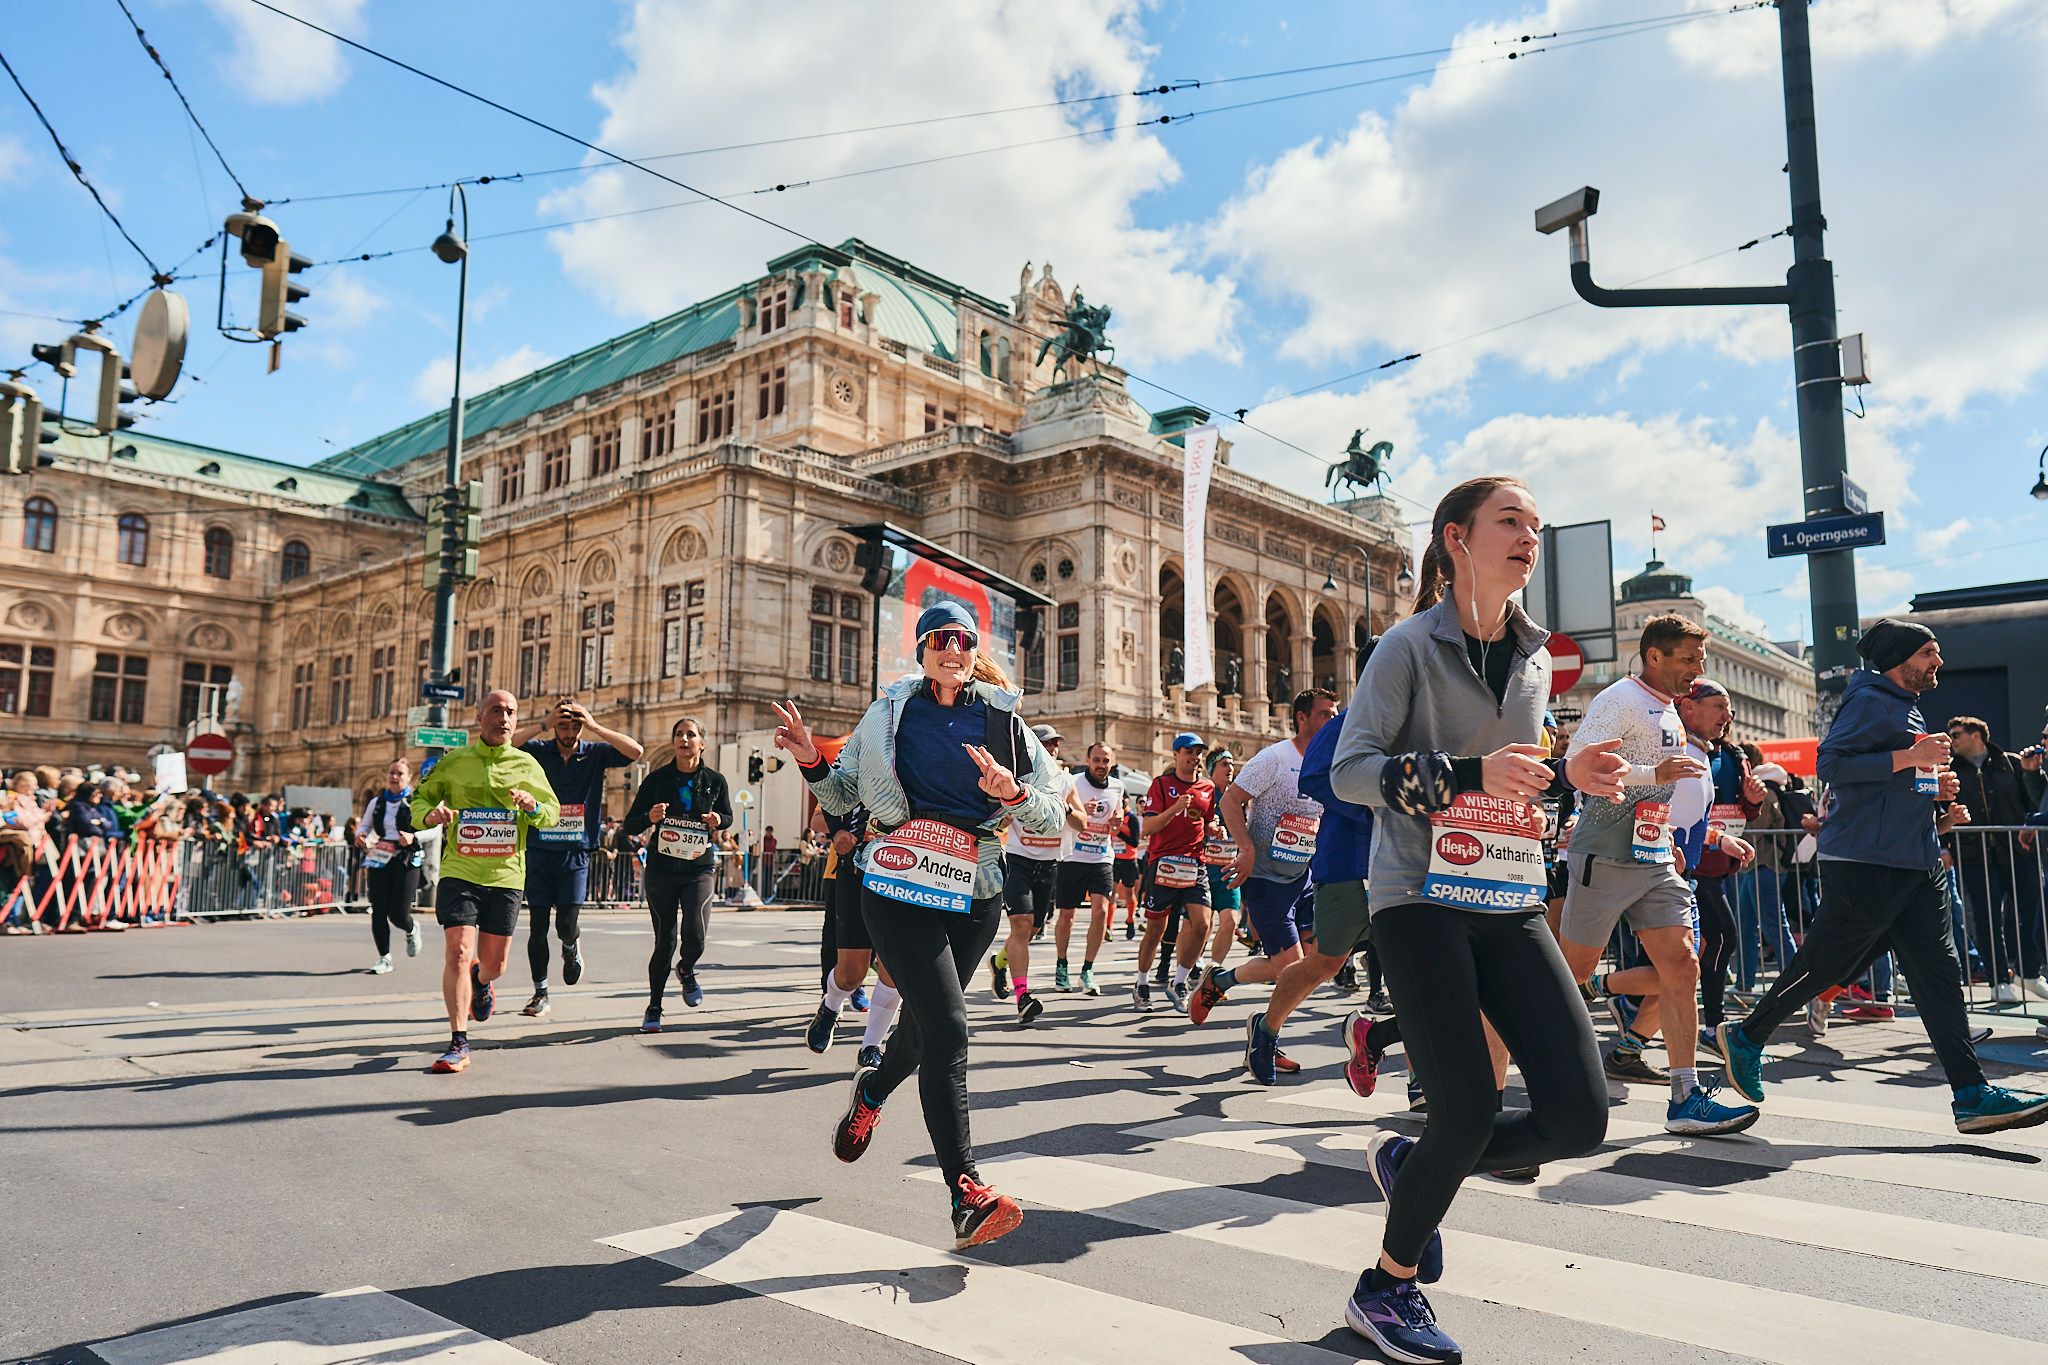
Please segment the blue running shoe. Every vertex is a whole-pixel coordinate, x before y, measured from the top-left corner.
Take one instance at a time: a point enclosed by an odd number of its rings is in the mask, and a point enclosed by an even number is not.
[[[494,983],[485,983],[480,976],[480,964],[473,962],[471,967],[472,1000],[469,1013],[472,1020],[480,1022],[488,1020],[494,1010],[495,998]]]
[[[1987,1084],[1956,1091],[1952,1107],[1957,1129],[1964,1133],[1982,1133],[2029,1127],[2048,1121],[2048,1096],[2009,1090]]]
[[[640,1032],[644,1034],[658,1034],[662,1032],[662,1012],[659,1008],[649,1007],[644,1014]]]
[[[430,1070],[435,1073],[445,1074],[456,1073],[466,1070],[470,1062],[470,1047],[466,1041],[452,1042],[450,1046],[432,1065]]]
[[[806,1046],[815,1054],[824,1054],[832,1044],[838,1013],[821,1002],[806,1031]]]
[[[1372,1342],[1387,1359],[1414,1365],[1455,1365],[1463,1359],[1457,1343],[1441,1330],[1425,1297],[1413,1282],[1401,1281],[1380,1292],[1367,1288],[1367,1276],[1362,1276],[1345,1309],[1345,1321],[1355,1332]]]
[[[1730,1085],[1745,1098],[1759,1104],[1764,1098],[1762,1071],[1763,1049],[1758,1045],[1750,1042],[1737,1023],[1723,1021],[1715,1031],[1720,1054],[1726,1065]]]
[[[1731,1135],[1751,1127],[1760,1117],[1760,1111],[1752,1105],[1730,1106],[1718,1103],[1713,1097],[1719,1090],[1719,1086],[1695,1087],[1683,1101],[1671,1101],[1667,1107],[1666,1131],[1677,1135]]]
[[[1699,1054],[1721,1061],[1726,1061],[1721,1052],[1720,1045],[1714,1029],[1706,1028],[1699,1031],[1697,1047]]]
[[[704,995],[695,975],[678,972],[678,977],[684,1003],[693,1008],[701,1005]]]
[[[853,1011],[866,1013],[870,1007],[870,998],[867,990],[864,985],[855,988],[848,1000],[848,1004]]]
[[[1400,1168],[1415,1145],[1414,1139],[1382,1129],[1371,1140],[1368,1147],[1368,1170],[1384,1202],[1391,1203],[1391,1192]],[[1443,1249],[1440,1231],[1432,1231],[1419,1256],[1416,1278],[1423,1283],[1434,1283],[1441,1277],[1444,1267]]]
[[[1269,1086],[1277,1082],[1278,1039],[1264,1029],[1264,1013],[1260,1012],[1252,1015],[1247,1022],[1245,1064],[1255,1082]]]
[[[857,1069],[879,1069],[882,1063],[883,1051],[881,1045],[862,1045],[857,1055]]]
[[[1639,1002],[1638,998],[1622,995],[1611,995],[1606,1000],[1607,1008],[1619,1031],[1625,1034],[1632,1029],[1639,1011]]]

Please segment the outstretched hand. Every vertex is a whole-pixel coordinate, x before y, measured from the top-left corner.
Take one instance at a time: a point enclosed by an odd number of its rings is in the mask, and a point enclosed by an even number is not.
[[[970,745],[962,745],[980,770],[979,788],[999,801],[1008,802],[1014,800],[1021,789],[1013,773],[993,757],[985,747]]]
[[[784,750],[802,767],[814,766],[818,761],[819,755],[812,732],[801,716],[798,706],[793,699],[781,704],[769,703],[780,721],[772,739],[775,746]]]
[[[1623,785],[1630,768],[1629,762],[1618,754],[1623,740],[1612,739],[1586,745],[1566,760],[1566,778],[1573,788],[1583,794],[1619,801],[1623,794]]]

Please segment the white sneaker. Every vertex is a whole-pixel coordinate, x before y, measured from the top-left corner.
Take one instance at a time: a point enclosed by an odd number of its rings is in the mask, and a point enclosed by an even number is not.
[[[2022,984],[2026,992],[2038,999],[2048,1000],[2048,977],[2038,975],[2023,979]]]
[[[369,974],[387,974],[393,970],[393,963],[389,954],[384,954],[378,958],[375,964],[367,970]]]
[[[2006,1004],[2018,1004],[2024,999],[2017,984],[2010,978],[1998,984],[1994,997],[1997,1003]]]
[[[407,956],[412,957],[417,957],[421,951],[422,941],[422,934],[417,924],[408,930],[406,936]]]
[[[1807,1025],[1812,1036],[1817,1039],[1827,1036],[1830,1017],[1830,1004],[1817,997],[1808,1003],[1805,1012]]]

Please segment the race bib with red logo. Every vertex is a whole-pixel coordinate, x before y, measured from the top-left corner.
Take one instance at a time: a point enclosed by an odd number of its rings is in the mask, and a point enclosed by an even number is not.
[[[1674,860],[1670,822],[1670,807],[1667,802],[1638,802],[1635,808],[1631,851],[1635,862],[1649,864],[1668,864]]]
[[[1157,887],[1174,890],[1195,886],[1202,873],[1201,866],[1196,858],[1183,856],[1166,856],[1158,859],[1154,865],[1153,883]]]
[[[978,870],[978,845],[975,836],[934,819],[913,819],[870,846],[863,886],[881,897],[907,904],[963,914],[972,909],[974,886]]]
[[[1281,816],[1275,830],[1269,851],[1274,862],[1293,868],[1306,868],[1315,853],[1320,821],[1318,817],[1297,813],[1289,813]]]
[[[1422,895],[1433,901],[1460,909],[1511,910],[1541,904],[1548,889],[1542,842],[1543,824],[1539,808],[1476,791],[1459,795],[1449,809],[1430,815],[1431,849],[1429,868],[1422,885]]]
[[[1741,837],[1746,829],[1746,815],[1742,806],[1734,803],[1718,803],[1711,806],[1708,813],[1709,824],[1722,830],[1725,834]]]
[[[1044,835],[1026,832],[1020,828],[1016,831],[1018,842],[1023,848],[1055,854],[1060,850],[1063,844],[1063,838],[1061,834]]]
[[[1092,798],[1085,803],[1084,828],[1076,834],[1074,841],[1075,852],[1083,856],[1099,858],[1108,854],[1112,830],[1112,819],[1109,802]]]
[[[398,852],[398,846],[394,841],[381,840],[366,851],[363,860],[363,867],[373,870],[387,865]]]
[[[1235,863],[1237,855],[1237,844],[1227,834],[1212,836],[1205,842],[1200,858],[1203,864],[1211,866],[1227,866]]]
[[[696,860],[709,852],[711,847],[711,832],[703,821],[686,817],[674,817],[662,821],[655,831],[654,846],[656,852],[666,857],[682,860]]]
[[[558,822],[555,826],[534,831],[536,839],[544,844],[581,846],[585,843],[586,826],[585,807],[579,804],[573,805],[561,805]]]
[[[455,850],[460,855],[474,857],[509,857],[518,850],[516,815],[511,810],[478,808],[459,811],[456,822]]]

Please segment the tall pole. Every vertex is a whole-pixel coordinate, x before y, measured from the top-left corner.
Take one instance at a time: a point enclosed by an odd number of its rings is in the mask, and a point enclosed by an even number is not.
[[[460,472],[463,427],[462,372],[466,315],[467,239],[468,230],[466,196],[460,184],[455,185],[451,202],[450,227],[454,227],[454,208],[460,207],[461,235],[453,240],[461,246],[458,263],[458,291],[453,376],[445,466],[445,484],[441,505],[442,533],[435,599],[435,619],[431,647],[431,671],[434,682],[447,681],[455,651],[455,582],[464,508]],[[437,698],[432,701],[428,715],[434,727],[444,727],[448,721],[446,701]]]

